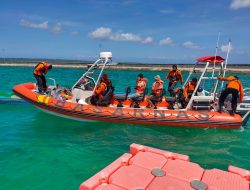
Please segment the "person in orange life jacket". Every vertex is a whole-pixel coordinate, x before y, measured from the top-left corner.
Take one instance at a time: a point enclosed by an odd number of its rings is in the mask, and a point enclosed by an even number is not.
[[[33,72],[35,79],[36,77],[39,93],[43,93],[46,92],[47,88],[45,75],[46,75],[48,71],[52,69],[52,65],[47,63],[48,62],[39,62],[35,67],[34,71]]]
[[[102,75],[103,80],[107,86],[107,91],[111,90],[114,91],[114,89],[112,85],[112,82],[108,79],[108,75],[107,74],[103,74],[103,77]]]
[[[148,79],[144,78],[143,74],[141,72],[140,75],[139,73],[136,81],[136,85],[134,89],[135,89],[135,93],[128,96],[128,98],[133,100],[134,99],[143,95],[144,91],[145,90]]]
[[[170,96],[175,96],[174,91],[174,89],[176,85],[178,82],[179,81],[180,81],[182,85],[183,81],[183,78],[180,70],[177,69],[177,65],[173,65],[171,70],[170,70],[168,74],[165,78],[164,81],[168,79],[169,79],[168,89]]]
[[[155,105],[153,103],[152,101],[158,101],[162,94],[163,87],[163,83],[164,83],[161,79],[159,75],[157,75],[154,77],[155,81],[152,86],[152,90],[151,94],[147,100],[148,101],[148,105],[147,107],[149,108]]]
[[[186,102],[190,99],[192,95],[194,90],[195,90],[197,83],[198,79],[197,81],[197,78],[192,78],[192,80],[187,83],[184,89],[184,90],[183,94]]]
[[[219,108],[218,112],[222,113],[222,107],[226,98],[229,94],[232,94],[232,99],[231,104],[232,110],[230,113],[230,115],[234,115],[236,111],[237,105],[237,100],[239,96],[239,92],[240,93],[240,97],[239,99],[241,103],[243,100],[244,92],[242,84],[238,78],[237,76],[230,76],[226,78],[222,77],[223,76],[218,76],[218,80],[224,81],[228,81],[228,83],[225,90],[221,93],[219,100]]]
[[[91,103],[94,105],[107,106],[110,102],[111,97],[112,99],[113,94],[113,90],[114,90],[111,82],[108,78],[108,75],[106,74],[104,74],[101,79],[100,82],[100,83],[96,89],[93,96],[91,98]]]

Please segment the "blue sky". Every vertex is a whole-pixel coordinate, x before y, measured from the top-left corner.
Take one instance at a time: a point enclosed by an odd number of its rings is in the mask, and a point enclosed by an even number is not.
[[[47,0],[40,1],[27,0],[1,0],[0,3],[0,39],[1,57],[44,58],[76,59],[85,60],[90,60],[95,59],[98,55],[99,51],[112,51],[114,60],[118,61],[130,61],[150,63],[193,63],[195,58],[206,55],[214,55],[218,36],[220,32],[220,37],[218,49],[218,54],[225,57],[229,38],[232,42],[231,51],[229,57],[229,62],[234,63],[250,63],[250,0],[126,0],[122,1],[116,0]]]

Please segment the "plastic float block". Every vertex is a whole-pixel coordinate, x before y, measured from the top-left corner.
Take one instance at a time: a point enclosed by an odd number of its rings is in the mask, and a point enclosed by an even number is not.
[[[181,154],[173,153],[174,152],[165,151],[158,149],[145,146],[136,144],[131,144],[130,147],[130,152],[133,156],[139,152],[139,151],[146,152],[150,152],[155,153],[161,155],[162,155],[166,158],[171,159],[178,159],[187,161],[189,160],[189,156]]]
[[[198,165],[198,164],[186,161],[175,159],[177,160],[169,160],[163,168],[166,172],[167,177],[168,176],[175,177],[175,178],[189,182],[190,182],[195,179],[199,181],[202,177],[204,171],[205,170]]]
[[[96,188],[98,186],[102,184],[107,184],[109,178],[111,174],[115,172],[117,170],[122,166],[124,165],[128,165],[129,159],[133,156],[130,154],[125,153],[124,155],[123,155],[112,163],[106,167],[101,171],[99,172],[91,178],[86,181],[80,185],[80,190],[92,190]]]
[[[151,183],[147,189],[148,190],[194,190],[190,185],[190,183],[173,178],[168,176],[163,176],[165,177],[158,177],[154,179],[152,183]]]
[[[189,161],[189,157],[185,155],[174,153],[136,144],[131,144],[130,149],[130,154],[125,154],[98,173],[80,185],[80,190],[194,190],[192,189],[201,190],[250,190],[250,171],[239,168],[233,166],[229,166],[228,172],[217,169],[205,170],[195,163]]]
[[[138,152],[129,162],[130,165],[135,165],[151,170],[155,168],[161,168],[166,164],[167,160],[164,156],[157,154],[156,154],[149,152]]]
[[[249,181],[250,181],[250,171],[240,168],[233,166],[230,165],[228,169],[229,172],[237,174]]]
[[[114,185],[110,184],[104,184],[100,185],[96,188],[94,189],[97,190],[126,190],[126,189],[118,187]]]
[[[214,169],[210,170],[206,170],[204,173],[202,180],[204,182],[208,185],[209,189],[210,190],[249,190],[249,181],[248,181],[237,174],[235,174],[217,169]]]
[[[120,169],[110,176],[109,183],[111,183],[123,188],[128,189],[134,189],[132,190],[141,189],[145,189],[150,183],[153,179],[155,177],[152,175],[150,170],[140,167],[133,165],[129,165],[131,166],[124,166],[120,168]]]

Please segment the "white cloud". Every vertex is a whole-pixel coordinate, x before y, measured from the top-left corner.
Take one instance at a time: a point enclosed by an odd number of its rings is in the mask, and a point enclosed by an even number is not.
[[[145,44],[148,44],[152,42],[152,38],[150,37],[146,37],[148,38],[143,39],[138,35],[131,33],[125,33],[121,31],[116,32],[114,33],[111,28],[101,27],[99,27],[94,31],[90,33],[89,34],[91,38],[98,39],[103,39],[115,41],[126,41],[137,42]]]
[[[140,42],[144,44],[149,44],[153,43],[153,38],[151,37],[146,37],[145,39]]]
[[[52,32],[58,34],[56,33],[60,33],[62,30],[62,24],[60,23],[56,23],[51,29]]]
[[[159,45],[173,45],[173,40],[169,37],[166,38],[159,41]]]
[[[47,29],[49,28],[48,23],[48,21],[47,21],[40,23],[36,23],[23,19],[21,19],[19,23],[20,25],[25,27],[39,29]]]
[[[229,52],[230,52],[234,49],[233,48],[231,44],[230,49],[229,46],[230,45],[222,45],[221,47],[221,51],[225,53],[228,51],[228,47],[229,48]]]
[[[230,3],[230,8],[234,9],[238,9],[243,8],[250,7],[250,0],[232,0],[231,5]]]
[[[117,34],[112,34],[110,37],[111,40],[118,41],[130,41],[137,42],[141,41],[141,40],[140,36],[130,33],[115,33]]]
[[[200,47],[192,42],[191,41],[187,41],[183,43],[183,47],[191,49],[199,49]]]
[[[93,38],[106,39],[110,39],[110,38],[112,35],[112,29],[103,27],[99,27],[101,28],[98,28],[94,31],[90,33],[90,36]]]

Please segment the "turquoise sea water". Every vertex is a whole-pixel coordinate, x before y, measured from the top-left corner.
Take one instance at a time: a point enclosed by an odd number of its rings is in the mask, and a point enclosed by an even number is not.
[[[95,122],[82,122],[74,121],[46,114],[30,105],[0,105],[0,180],[0,189],[12,190],[16,189],[27,190],[31,189],[42,190],[46,189],[71,190],[76,190],[83,181],[87,179],[110,163],[124,153],[129,151],[129,144],[136,143],[171,151],[189,155],[192,161],[197,163],[206,168],[219,168],[227,171],[228,164],[230,164],[250,170],[250,126],[237,130],[181,128],[175,127],[146,126],[115,123]],[[13,86],[17,84],[31,81],[35,81],[32,74],[32,68],[18,67],[0,67],[1,79],[0,92],[6,94],[10,93]],[[54,67],[48,75],[47,78],[51,77],[56,79],[59,84],[71,86],[82,75],[83,69],[62,69]],[[108,71],[109,75],[115,86],[117,91],[122,91],[126,85],[134,86],[137,71]],[[152,79],[154,75],[160,74],[162,78],[167,74],[163,72],[143,72],[147,78]],[[244,87],[250,87],[249,80],[249,75],[238,75],[242,80]],[[152,85],[152,80],[148,83]],[[187,76],[186,72],[183,76]]]

